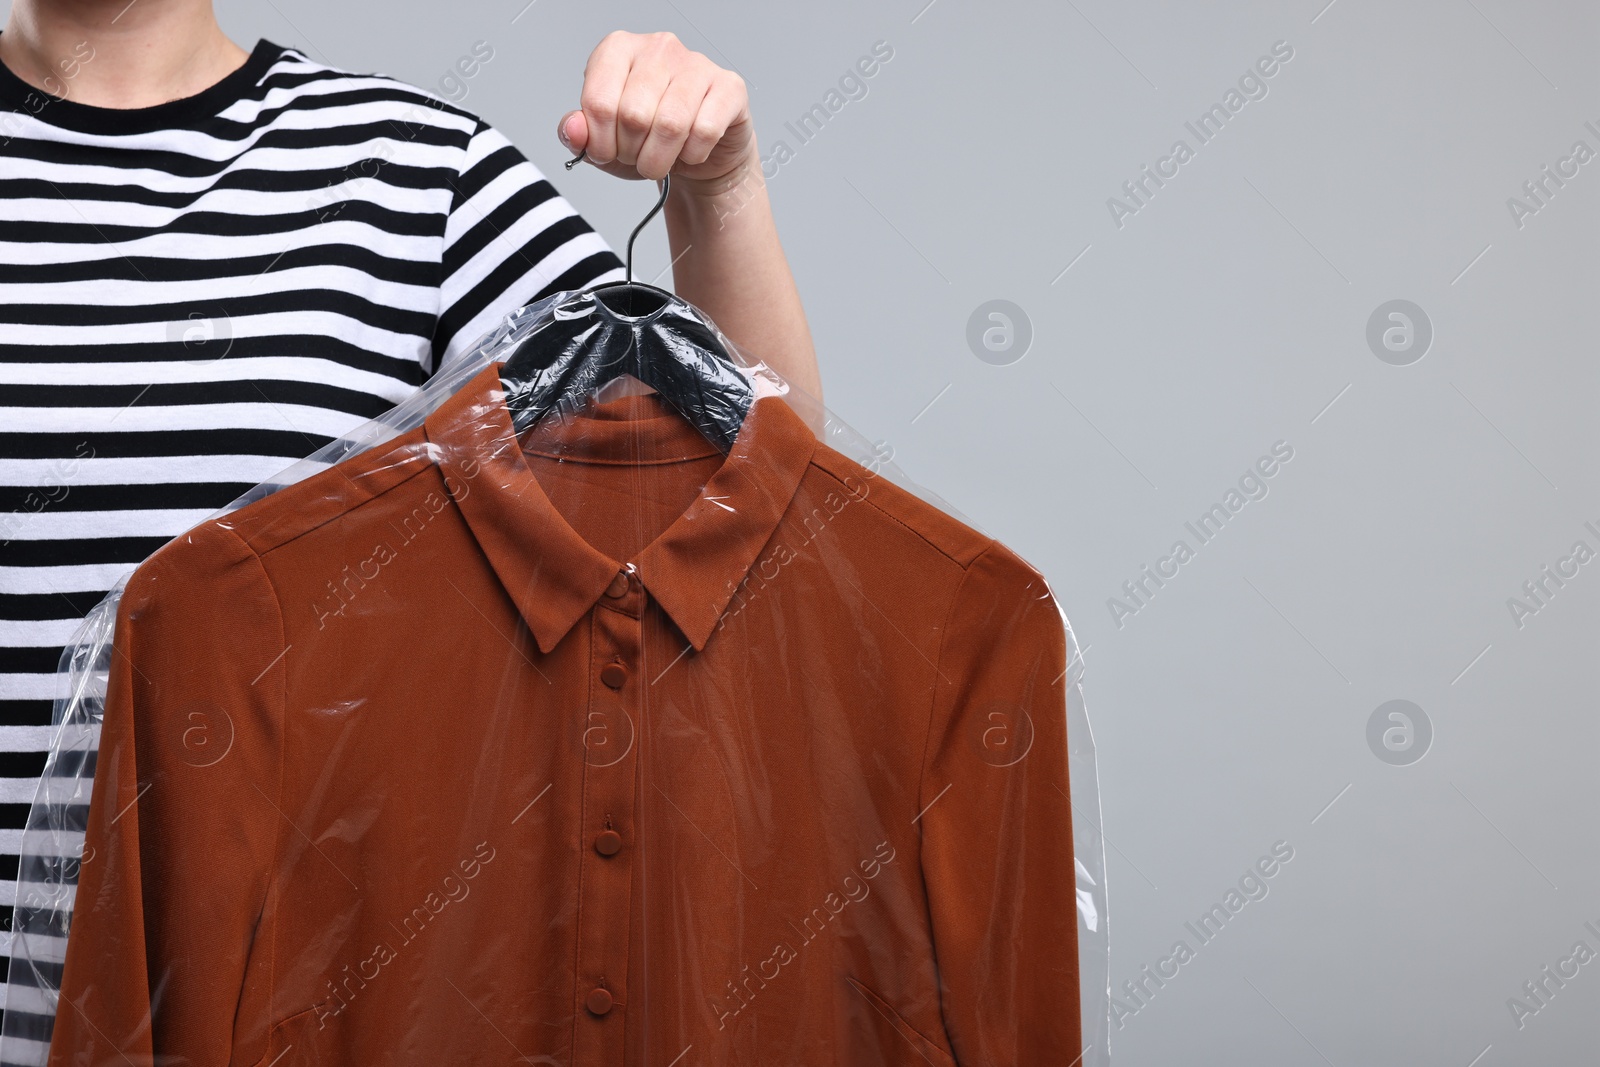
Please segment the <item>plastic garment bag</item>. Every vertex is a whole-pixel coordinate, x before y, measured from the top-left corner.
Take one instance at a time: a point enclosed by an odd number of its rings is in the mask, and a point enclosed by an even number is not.
[[[1075,638],[1041,574],[901,474],[888,447],[867,442],[736,348],[697,310],[678,302],[632,316],[589,294],[561,293],[523,309],[412,397],[160,548],[94,610],[61,660],[70,683],[21,849],[11,990],[0,1062],[28,1064],[313,1064],[1008,1065],[1108,1063],[1107,910],[1096,771]],[[713,340],[736,375],[698,393],[686,380],[631,395],[580,370],[599,334],[660,328],[668,349],[695,332],[660,322],[689,313],[707,333],[677,352],[689,367]]]

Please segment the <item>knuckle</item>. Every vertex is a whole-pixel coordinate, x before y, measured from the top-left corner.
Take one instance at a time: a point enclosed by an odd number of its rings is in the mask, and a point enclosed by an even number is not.
[[[655,130],[666,137],[675,139],[683,136],[689,128],[689,123],[682,114],[662,112],[657,115],[654,124]]]
[[[634,105],[617,108],[616,118],[619,125],[631,133],[642,133],[648,130],[651,122],[651,115],[640,107]]]
[[[615,120],[617,107],[616,102],[613,98],[593,92],[585,92],[580,95],[580,106],[587,118],[602,124],[608,124]]]

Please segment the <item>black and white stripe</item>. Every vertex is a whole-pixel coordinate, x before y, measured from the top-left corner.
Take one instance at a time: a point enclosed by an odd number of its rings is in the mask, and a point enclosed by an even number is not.
[[[263,40],[240,70],[197,96],[150,108],[122,112],[48,98],[0,66],[0,895],[8,954],[19,839],[45,759],[61,650],[90,608],[151,552],[296,460],[396,404],[510,312],[547,294],[622,278],[621,260],[523,155],[479,118],[388,77],[347,73]],[[47,1043],[50,1030],[35,989],[14,985],[6,1029]],[[6,1059],[40,1063],[39,1049],[6,1039]]]

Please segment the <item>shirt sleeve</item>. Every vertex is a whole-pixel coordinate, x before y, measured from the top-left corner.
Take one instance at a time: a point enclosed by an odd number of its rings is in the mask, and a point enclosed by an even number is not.
[[[468,144],[461,170],[454,180],[454,194],[444,240],[440,307],[429,375],[468,348],[513,311],[555,292],[580,289],[625,277],[625,267],[618,255],[555,188],[542,172],[495,128],[479,120]]]
[[[284,824],[277,804],[283,676],[282,623],[274,593],[256,555],[226,526],[213,521],[164,546],[130,576],[118,606],[84,847],[48,1059],[51,1067],[168,1063],[212,1067],[255,1059],[248,1046],[235,1056],[235,1043],[264,1048],[265,1035],[234,1034],[236,1009],[247,981],[268,982],[267,933],[257,928],[265,910],[273,851]]]
[[[1065,698],[1066,642],[1064,621],[1042,575],[996,541],[972,562],[952,605],[939,656],[936,694],[921,783],[921,860],[929,901],[944,1024],[959,1066],[1024,1067],[1072,1063],[1081,1051],[1075,887]]]

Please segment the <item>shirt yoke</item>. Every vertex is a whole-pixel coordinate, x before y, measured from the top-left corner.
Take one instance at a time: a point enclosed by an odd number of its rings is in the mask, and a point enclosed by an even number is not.
[[[438,466],[430,457],[430,446],[420,425],[369,450],[287,486],[239,510],[209,521],[224,523],[260,557],[339,518],[393,490],[415,477]]]
[[[855,496],[869,505],[887,521],[894,522],[917,536],[963,571],[994,542],[993,538],[976,530],[826,444],[819,442],[812,459],[812,466],[838,482],[849,492],[853,485],[867,483],[871,486],[865,497]]]

